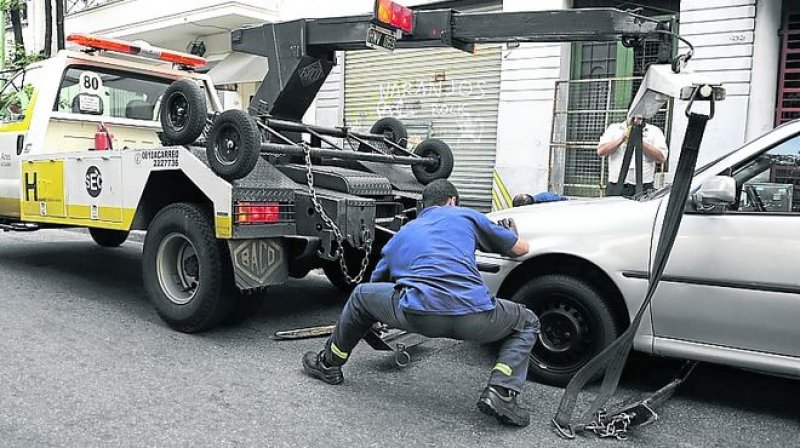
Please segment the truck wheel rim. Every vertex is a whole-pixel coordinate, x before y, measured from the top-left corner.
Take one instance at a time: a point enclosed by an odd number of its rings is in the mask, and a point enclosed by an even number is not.
[[[180,131],[185,127],[188,121],[188,102],[185,96],[179,92],[175,92],[170,96],[168,106],[168,123],[173,130]]]
[[[594,356],[597,338],[597,324],[586,309],[573,299],[565,295],[553,294],[539,307],[535,307],[534,311],[540,319],[541,330],[538,341],[531,355],[531,361],[536,364],[542,366],[555,373],[573,372]]]
[[[239,156],[239,150],[241,143],[241,136],[233,126],[224,126],[217,135],[214,144],[215,152],[217,160],[224,165],[231,165],[236,162],[236,161]]]
[[[195,297],[199,284],[199,260],[194,246],[185,235],[178,233],[172,233],[162,240],[157,253],[157,274],[161,289],[170,301],[178,305],[184,305],[188,303]]]

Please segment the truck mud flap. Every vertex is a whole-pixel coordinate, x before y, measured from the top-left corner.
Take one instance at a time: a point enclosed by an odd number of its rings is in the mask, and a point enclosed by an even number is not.
[[[229,240],[228,245],[232,262],[235,283],[238,288],[245,291],[257,289],[272,285],[285,283],[289,276],[288,267],[288,258],[285,243],[282,238],[264,238],[260,239]]]

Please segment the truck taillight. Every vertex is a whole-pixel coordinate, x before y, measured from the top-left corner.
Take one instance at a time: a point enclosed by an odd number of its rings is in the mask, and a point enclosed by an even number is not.
[[[238,202],[235,207],[235,220],[236,224],[262,224],[273,223],[281,221],[280,203],[276,202]]]
[[[109,38],[86,34],[76,34],[78,33],[67,36],[66,40],[80,46],[89,48],[141,56],[151,58],[158,59],[167,62],[195,68],[206,66],[207,62],[204,58],[193,55],[151,46],[147,45],[140,45],[125,41]]]
[[[409,8],[405,7],[390,0],[376,0],[375,7],[375,18],[382,23],[401,30],[407,34],[411,34],[413,30],[413,24],[414,12]]]

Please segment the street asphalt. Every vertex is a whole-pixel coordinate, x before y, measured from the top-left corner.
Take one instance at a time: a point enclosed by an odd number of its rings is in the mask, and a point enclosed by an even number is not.
[[[476,410],[475,402],[486,381],[492,361],[492,347],[449,340],[430,340],[413,351],[414,361],[405,370],[394,366],[392,356],[359,346],[345,369],[345,384],[331,387],[304,375],[299,361],[304,351],[320,349],[323,340],[277,341],[271,338],[276,330],[330,323],[336,319],[343,297],[318,274],[268,290],[259,313],[244,323],[198,335],[186,335],[171,330],[159,320],[145,297],[140,270],[141,244],[133,240],[114,250],[96,247],[86,234],[54,230],[31,233],[0,233],[0,447],[121,447],[414,447],[419,446],[556,447],[631,446],[676,447],[800,447],[800,382],[712,365],[701,365],[673,399],[657,411],[662,415],[655,424],[637,429],[626,443],[583,436],[573,442],[560,439],[549,426],[563,390],[530,382],[521,399],[532,411],[532,426],[522,429],[503,427]],[[637,355],[628,363],[619,396],[623,398],[654,390],[670,379],[681,363]]]

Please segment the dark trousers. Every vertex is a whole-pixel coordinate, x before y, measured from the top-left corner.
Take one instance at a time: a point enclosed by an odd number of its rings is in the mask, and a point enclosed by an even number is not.
[[[505,387],[520,393],[526,380],[529,356],[539,333],[539,321],[532,311],[517,303],[498,299],[495,310],[459,316],[416,314],[405,311],[398,305],[404,291],[396,289],[394,283],[370,283],[360,285],[354,290],[344,308],[334,332],[326,344],[325,361],[331,365],[343,365],[364,334],[377,321],[392,327],[434,338],[440,337],[484,343],[502,341],[498,356],[490,376],[489,384]]]
[[[606,190],[609,196],[613,195],[620,196],[634,196],[636,191],[636,186],[633,184],[624,183],[621,192],[616,194],[612,194],[617,189],[617,183],[609,182],[607,186]],[[647,192],[653,189],[653,183],[643,183],[643,192]]]

